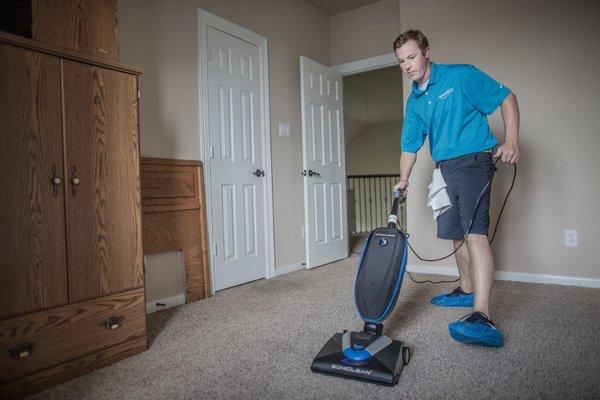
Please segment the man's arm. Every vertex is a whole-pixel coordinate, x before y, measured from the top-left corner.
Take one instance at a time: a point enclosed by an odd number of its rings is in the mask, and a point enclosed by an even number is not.
[[[406,190],[408,186],[408,180],[413,167],[416,161],[416,153],[402,152],[400,159],[400,179],[394,187],[394,191],[398,190],[402,190],[402,196],[405,197],[406,195]]]
[[[501,112],[504,124],[505,132],[505,141],[498,148],[494,157],[501,157],[502,161],[515,164],[517,163],[520,157],[519,140],[519,110],[516,96],[511,92],[504,100],[501,105]]]

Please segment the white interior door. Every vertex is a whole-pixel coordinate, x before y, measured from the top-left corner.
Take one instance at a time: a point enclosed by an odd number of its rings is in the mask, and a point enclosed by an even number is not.
[[[306,255],[306,268],[315,267],[348,257],[349,253],[347,223],[345,151],[343,120],[343,105],[342,74],[303,56],[300,58],[302,119],[303,159],[305,173],[304,186]]]
[[[212,213],[213,251],[214,291],[265,277],[267,263],[264,219],[266,199],[262,134],[259,62],[259,48],[255,45],[211,27],[207,28],[208,62],[208,95],[210,148]]]

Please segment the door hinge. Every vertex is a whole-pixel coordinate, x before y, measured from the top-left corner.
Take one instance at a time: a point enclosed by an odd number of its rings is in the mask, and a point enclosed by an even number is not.
[[[213,145],[209,145],[209,154],[210,158],[214,158],[215,154],[214,156],[215,151],[214,153],[214,147]]]
[[[216,243],[212,243],[212,256],[216,256],[217,254],[217,245]]]
[[[137,91],[137,98],[140,99],[141,99],[141,91],[139,88]]]
[[[212,49],[208,48],[207,53],[207,57],[208,61],[211,61],[212,59],[212,55],[211,50]]]

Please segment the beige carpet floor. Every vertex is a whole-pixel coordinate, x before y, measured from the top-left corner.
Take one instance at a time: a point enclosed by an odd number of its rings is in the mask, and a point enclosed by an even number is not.
[[[269,280],[262,280],[225,290],[206,300],[149,315],[150,348],[145,352],[38,394],[37,399],[377,399],[600,399],[600,289],[500,281],[495,284],[493,318],[505,335],[505,346],[498,349],[476,347],[457,343],[448,335],[447,324],[467,313],[467,309],[443,309],[432,306],[428,301],[436,293],[452,289],[455,284],[415,284],[406,277],[395,309],[384,325],[387,336],[408,342],[412,349],[412,359],[393,388],[310,373],[310,361],[333,333],[346,329],[359,330],[362,325],[354,310],[352,300],[354,270],[358,256],[312,270],[303,270]],[[437,278],[433,276],[415,274],[416,278]]]

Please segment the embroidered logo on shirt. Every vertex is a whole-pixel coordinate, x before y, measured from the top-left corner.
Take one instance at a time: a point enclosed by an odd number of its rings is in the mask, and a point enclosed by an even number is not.
[[[451,95],[454,90],[453,88],[450,88],[445,91],[445,92],[438,96],[439,99],[444,99],[449,96]]]

